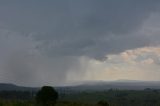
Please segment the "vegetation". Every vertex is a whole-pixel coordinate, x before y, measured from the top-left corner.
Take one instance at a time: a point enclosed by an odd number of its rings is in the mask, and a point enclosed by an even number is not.
[[[109,106],[109,103],[106,101],[99,101],[98,104],[98,106]]]
[[[74,102],[85,103],[96,104],[100,101],[107,101],[109,105],[110,106],[160,106],[160,90],[144,89],[146,90],[117,90],[109,89],[111,90],[101,91],[94,91],[76,92],[72,93],[63,95],[64,96],[59,99],[65,101]]]
[[[160,90],[147,89],[143,90],[117,90],[109,89],[111,90],[101,91],[86,91],[78,92],[80,91],[67,92],[63,92],[63,94],[59,92],[59,98],[56,103],[55,106],[160,106]],[[37,106],[36,102],[37,98],[38,97],[33,95],[33,97],[29,99],[23,99],[25,98],[19,99],[21,98],[17,99],[13,99],[13,97],[10,99],[2,98],[1,96],[0,102],[0,106]],[[54,100],[49,98],[46,100],[55,101],[55,98]],[[44,106],[49,106],[48,104]],[[37,95],[39,95],[38,92]],[[49,95],[51,94],[46,94]],[[48,90],[47,91],[48,93]],[[8,93],[9,95],[9,92]],[[20,92],[19,93],[20,95]]]
[[[36,102],[39,104],[37,105],[48,106],[54,106],[58,98],[58,94],[56,90],[52,87],[48,86],[43,86],[45,87],[41,87],[43,88],[39,91],[38,92],[36,96]]]

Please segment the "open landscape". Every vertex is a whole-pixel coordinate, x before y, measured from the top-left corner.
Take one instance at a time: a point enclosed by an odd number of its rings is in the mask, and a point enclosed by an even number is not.
[[[160,82],[158,81],[154,82],[142,81],[119,80],[121,81],[103,82],[90,82],[83,84],[75,86],[55,87],[55,88],[59,95],[57,102],[55,106],[159,106],[160,104]],[[37,93],[40,89],[41,88],[24,87],[18,86],[11,84],[0,84],[0,105],[3,106],[37,106],[35,98]]]
[[[160,106],[160,0],[0,0],[0,106]]]

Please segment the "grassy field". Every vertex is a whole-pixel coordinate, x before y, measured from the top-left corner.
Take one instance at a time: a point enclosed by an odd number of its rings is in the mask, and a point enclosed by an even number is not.
[[[111,106],[160,106],[160,91],[158,90],[107,90],[109,91],[105,91],[83,92],[68,94],[65,95],[61,98],[60,99],[64,101],[75,102],[82,103],[97,104],[100,100],[107,101],[110,105]]]
[[[20,101],[1,101],[0,104],[0,106],[39,106],[37,105],[36,104],[35,102],[23,101],[24,102]],[[54,106],[100,106],[96,104],[92,104],[90,103],[91,104],[87,103],[89,104],[85,103],[75,102],[69,102],[65,101],[61,102],[63,101],[59,102],[61,101],[57,102],[58,103]]]
[[[61,94],[60,97],[55,106],[102,106],[97,104],[100,101],[105,101],[109,103],[109,106],[160,106],[160,90],[123,90],[109,90],[107,91],[101,91],[79,92],[75,92],[71,93]],[[8,100],[0,99],[0,106],[37,106],[34,100],[35,99],[31,100]]]

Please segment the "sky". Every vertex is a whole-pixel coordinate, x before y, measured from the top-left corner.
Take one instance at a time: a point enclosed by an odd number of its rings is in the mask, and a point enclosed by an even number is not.
[[[77,82],[94,81],[110,81],[123,79],[132,80],[160,81],[160,4],[160,0],[1,0],[0,3],[0,82],[11,83],[27,86],[38,86],[47,85],[60,86],[70,84]]]

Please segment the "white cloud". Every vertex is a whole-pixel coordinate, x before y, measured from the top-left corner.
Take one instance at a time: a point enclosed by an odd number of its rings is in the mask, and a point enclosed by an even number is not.
[[[83,75],[77,76],[78,74],[75,70],[75,74],[74,72],[68,73],[68,77],[67,77],[69,81],[86,80],[115,80],[122,79],[141,80],[160,80],[159,76],[160,74],[159,68],[160,68],[159,64],[160,56],[160,47],[142,47],[144,48],[139,48],[131,50],[127,50],[118,54],[113,55],[107,55],[108,59],[105,61],[100,61],[83,57],[82,60],[84,60],[80,63],[83,64],[83,71],[86,73]]]

